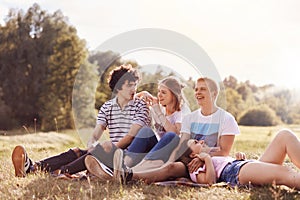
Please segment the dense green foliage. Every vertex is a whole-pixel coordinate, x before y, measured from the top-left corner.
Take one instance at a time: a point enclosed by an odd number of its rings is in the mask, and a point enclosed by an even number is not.
[[[2,98],[4,102],[10,109],[9,117],[14,119],[19,123],[13,125],[26,125],[31,124],[35,118],[42,130],[49,130],[57,128],[72,128],[73,124],[71,120],[72,90],[76,74],[80,66],[87,57],[87,53],[84,40],[79,39],[75,28],[69,24],[69,23],[59,10],[53,14],[48,14],[44,11],[35,3],[25,14],[22,10],[16,12],[11,10],[6,20],[6,25],[0,28],[0,36],[1,40],[0,47],[0,81],[3,92]],[[5,127],[5,124],[0,124],[6,128],[12,128],[10,127]]]
[[[294,124],[299,123],[299,118],[300,114],[298,93],[290,90],[277,88],[272,85],[267,85],[260,87],[255,86],[248,81],[244,82],[239,82],[235,77],[231,76],[223,81],[226,93],[226,105],[223,107],[235,116],[239,124],[256,126],[260,125],[267,126],[271,126],[279,123]]]
[[[247,126],[256,124],[258,126],[271,126],[278,125],[279,121],[277,116],[276,115],[275,111],[271,109],[268,105],[260,105],[258,106],[249,108],[249,109],[245,111],[246,112],[242,114],[239,120],[239,124],[241,125],[245,125]]]
[[[5,25],[0,27],[0,129],[4,130],[22,127],[27,127],[42,130],[58,130],[67,128],[82,127],[90,127],[95,125],[95,113],[105,101],[114,97],[107,83],[110,70],[116,66],[129,63],[134,67],[141,69],[138,63],[134,61],[123,60],[119,53],[110,51],[104,52],[94,51],[89,53],[84,41],[78,37],[76,30],[63,15],[59,10],[51,14],[43,10],[35,3],[27,12],[11,10],[7,16]],[[279,89],[270,84],[259,88],[248,81],[240,82],[231,75],[220,84],[222,89],[217,104],[230,112],[241,124],[254,125],[271,125],[278,123],[284,123],[291,124],[300,123],[300,104],[299,100],[292,91],[285,89]],[[157,66],[157,70],[153,74],[141,70],[142,80],[137,91],[146,90],[153,94],[157,94],[157,82],[168,75],[177,75],[173,72],[167,71],[161,66]],[[186,81],[182,80],[186,85],[184,92],[192,111],[198,108],[194,98],[193,86],[195,80],[190,79]],[[262,104],[266,105],[259,108],[259,112],[255,109]]]

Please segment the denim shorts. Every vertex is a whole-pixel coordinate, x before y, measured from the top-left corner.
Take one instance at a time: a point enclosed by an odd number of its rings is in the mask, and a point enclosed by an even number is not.
[[[236,160],[232,162],[227,164],[222,171],[222,172],[218,180],[218,182],[223,182],[227,183],[232,186],[240,186],[238,178],[239,172],[242,166],[249,162],[253,162],[250,160],[246,160],[248,161],[242,160]]]

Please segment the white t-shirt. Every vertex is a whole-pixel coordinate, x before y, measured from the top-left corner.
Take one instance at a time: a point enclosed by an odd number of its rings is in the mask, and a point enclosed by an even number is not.
[[[166,117],[167,120],[173,125],[177,124],[175,123],[181,124],[184,116],[191,113],[190,109],[189,108],[186,104],[183,104],[182,108],[181,106],[181,111],[176,111],[170,115],[166,115],[166,108],[160,105],[160,108],[162,112]],[[150,106],[151,114],[151,115],[153,119],[155,131],[155,134],[158,140],[160,140],[160,139],[166,132],[164,128],[160,123],[160,121],[152,108]]]
[[[166,116],[166,118],[171,124],[175,125],[176,123],[180,123],[181,125],[182,121],[182,111],[176,111],[170,115]],[[163,136],[166,132],[163,126],[158,123],[155,123],[154,125],[156,132],[158,140]]]
[[[218,137],[222,135],[235,135],[240,134],[240,130],[236,121],[232,115],[226,111],[220,108],[216,112],[210,115],[206,116],[202,115],[201,108],[183,117],[181,129],[181,133],[187,133],[192,135],[191,137],[198,140],[204,140],[207,145],[211,147],[217,146],[218,142]]]

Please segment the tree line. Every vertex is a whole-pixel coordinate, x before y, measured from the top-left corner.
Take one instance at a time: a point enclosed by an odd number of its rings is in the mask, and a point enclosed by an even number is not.
[[[71,25],[66,17],[59,10],[51,14],[44,10],[36,3],[25,12],[21,10],[10,10],[5,20],[5,24],[0,26],[0,130],[13,129],[22,126],[34,128],[45,131],[72,128],[90,126],[94,126],[96,110],[106,101],[112,97],[111,91],[106,83],[110,69],[124,63],[129,63],[135,67],[140,68],[139,64],[134,61],[123,60],[117,52],[98,52],[88,51],[85,41],[78,37],[76,28]],[[291,124],[300,122],[300,110],[299,101],[292,98],[292,92],[288,90],[278,90],[272,85],[258,87],[247,82],[240,82],[235,78],[231,76],[220,83],[222,90],[219,101],[220,105],[233,114],[241,125],[275,125],[279,123],[287,123]],[[157,94],[157,81],[167,75],[174,75],[173,71],[167,74],[158,66],[157,71],[153,74],[142,72],[142,83],[138,90],[146,90],[154,94]],[[193,95],[193,89],[194,79],[183,80],[187,86],[185,92],[192,110],[197,108]]]

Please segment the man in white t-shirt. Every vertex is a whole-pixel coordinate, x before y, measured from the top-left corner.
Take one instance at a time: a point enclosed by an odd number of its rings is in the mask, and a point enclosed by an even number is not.
[[[203,115],[201,109],[196,110],[183,119],[181,131],[183,133],[187,133],[191,135],[191,138],[199,140],[204,140],[207,145],[211,147],[215,147],[218,146],[218,139],[220,136],[231,135],[236,135],[240,133],[236,121],[232,115],[221,108],[217,108],[217,110],[212,114],[207,116]]]
[[[240,134],[240,130],[236,121],[232,115],[226,111],[220,108],[216,105],[216,101],[219,93],[219,88],[215,81],[209,78],[199,78],[195,86],[195,97],[200,108],[197,110],[186,116],[183,120],[181,131],[182,135],[181,138],[181,142],[188,139],[193,138],[200,140],[205,140],[206,144],[210,147],[218,147],[218,150],[213,150],[214,148],[208,149],[210,156],[228,156],[230,152],[232,146],[236,135]],[[189,172],[193,172],[199,168],[201,160],[195,157],[188,165]]]

